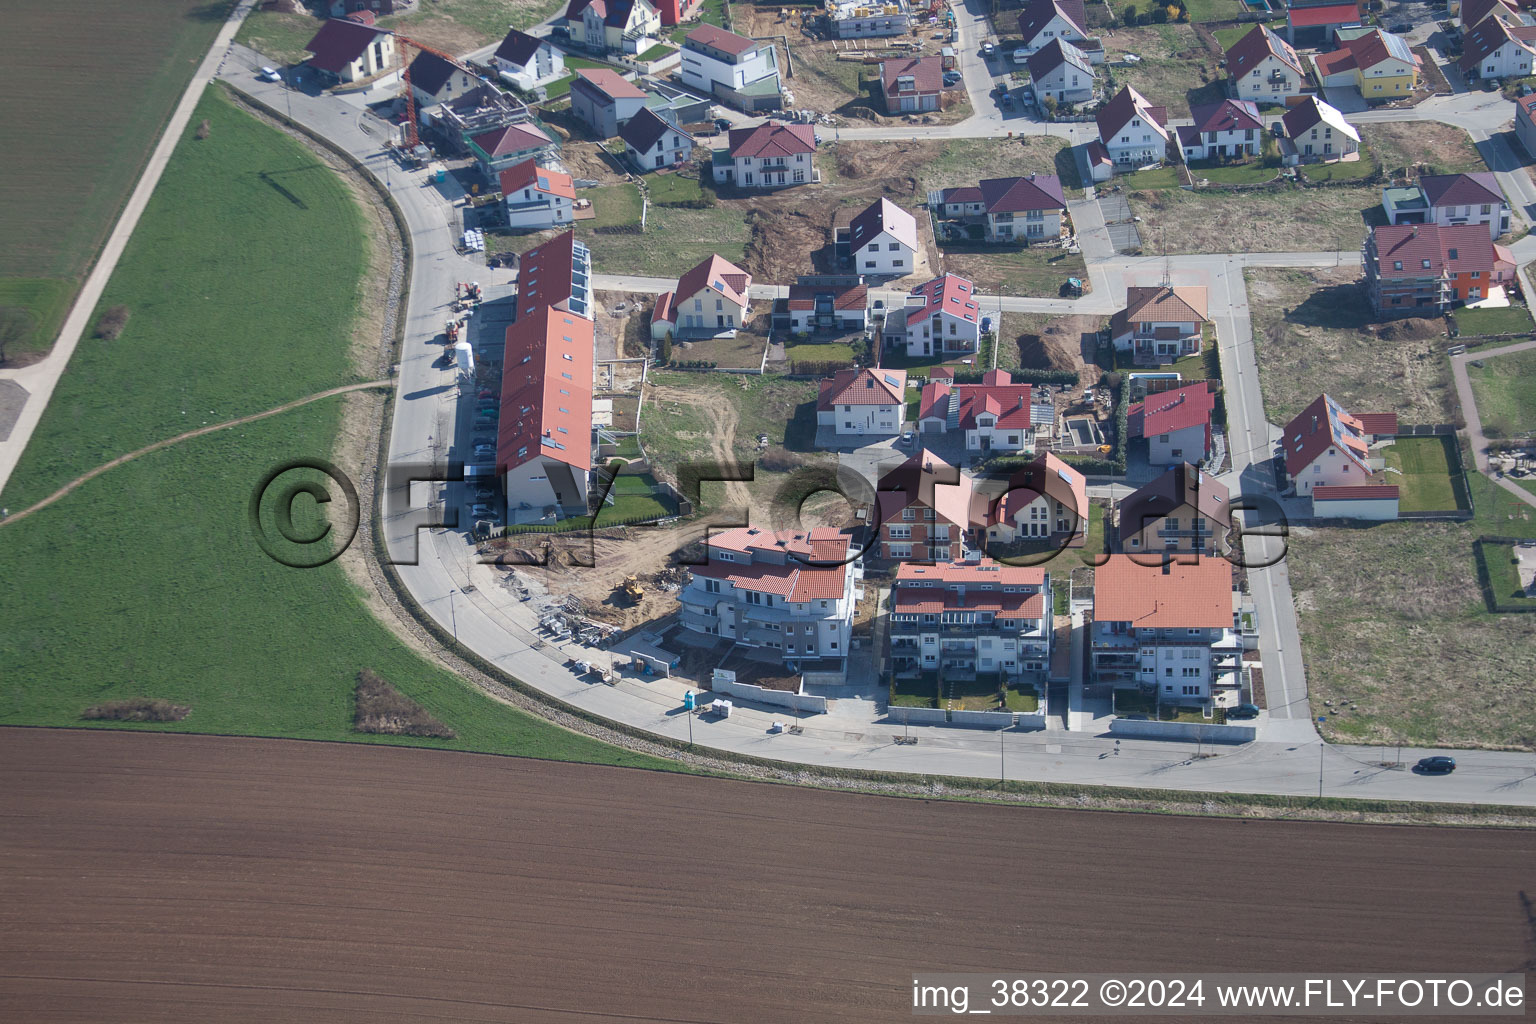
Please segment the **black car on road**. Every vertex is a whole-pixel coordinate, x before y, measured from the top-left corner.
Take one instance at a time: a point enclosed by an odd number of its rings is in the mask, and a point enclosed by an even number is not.
[[[1453,757],[1440,755],[1423,758],[1418,761],[1415,767],[1416,771],[1427,774],[1447,774],[1454,771],[1457,763]]]

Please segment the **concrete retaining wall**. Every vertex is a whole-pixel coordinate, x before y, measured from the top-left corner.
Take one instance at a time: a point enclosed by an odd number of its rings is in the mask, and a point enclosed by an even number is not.
[[[807,672],[802,674],[802,686],[809,685],[842,685],[847,682],[846,675],[838,672]]]
[[[1143,738],[1215,743],[1241,743],[1252,742],[1256,737],[1256,728],[1251,726],[1223,725],[1157,721],[1116,718],[1109,723],[1111,734]]]
[[[1022,731],[1044,730],[1046,726],[1046,714],[1043,710],[1033,713],[1019,713],[1015,715],[1015,728]]]
[[[957,710],[950,713],[950,724],[964,727],[990,729],[1003,729],[1011,727],[1014,722],[1014,714],[1006,712],[976,711]]]
[[[752,701],[813,713],[825,713],[827,709],[827,699],[823,697],[791,693],[786,691],[770,689],[744,683],[716,681],[710,686],[713,692]]]
[[[898,724],[947,724],[947,712],[943,709],[904,707],[893,706],[888,709],[887,717],[888,721]]]

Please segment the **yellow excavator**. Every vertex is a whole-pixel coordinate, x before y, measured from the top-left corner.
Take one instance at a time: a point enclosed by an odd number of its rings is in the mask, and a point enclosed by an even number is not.
[[[632,574],[625,578],[622,585],[623,591],[626,597],[637,603],[643,599],[644,595],[644,590],[637,576]]]

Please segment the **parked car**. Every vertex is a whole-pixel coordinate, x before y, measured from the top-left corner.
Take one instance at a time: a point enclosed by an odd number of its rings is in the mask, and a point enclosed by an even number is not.
[[[915,437],[914,433],[910,431],[906,431],[901,434],[898,440],[898,444],[905,447],[910,446],[914,443]]]
[[[943,84],[947,87],[953,86],[959,83],[962,77],[959,72],[951,70],[943,72]]]
[[[277,82],[281,80],[281,74],[274,68],[267,66],[262,66],[258,72],[257,77],[261,80],[269,82]]]
[[[981,49],[981,54],[984,56],[991,56],[995,51],[995,45],[989,41],[983,43]]]
[[[477,519],[485,519],[496,520],[498,516],[497,510],[491,506],[483,503],[476,503],[471,506],[471,515]]]
[[[1257,705],[1250,703],[1242,703],[1228,710],[1225,717],[1229,720],[1244,720],[1256,718],[1260,714],[1260,709]]]
[[[1415,770],[1427,774],[1447,774],[1454,771],[1457,763],[1453,757],[1440,755],[1423,758],[1416,763]]]
[[[717,132],[724,132],[729,130],[734,126],[730,120],[723,118],[716,118],[713,123]]]
[[[1012,52],[1012,59],[1015,64],[1022,65],[1026,63],[1030,54],[1027,48],[1021,47]]]

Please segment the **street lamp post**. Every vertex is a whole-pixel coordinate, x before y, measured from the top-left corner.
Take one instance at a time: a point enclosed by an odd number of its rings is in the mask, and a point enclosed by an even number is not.
[[[455,640],[457,640],[456,623],[456,609],[454,601],[454,596],[457,592],[455,588],[450,588],[449,594],[450,606],[452,629]]]

